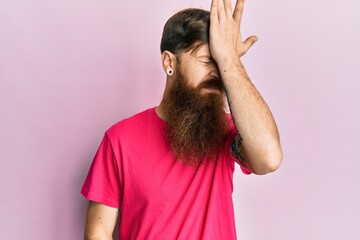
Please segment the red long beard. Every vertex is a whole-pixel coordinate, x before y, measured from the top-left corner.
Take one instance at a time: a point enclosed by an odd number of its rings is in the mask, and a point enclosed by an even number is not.
[[[223,148],[225,142],[229,124],[227,115],[225,111],[225,96],[223,84],[221,80],[214,78],[205,81],[195,88],[191,88],[186,84],[186,80],[181,73],[178,73],[173,86],[167,95],[163,98],[164,106],[164,112],[167,119],[167,136],[172,150],[176,158],[180,161],[188,165],[198,165],[205,161],[215,162],[219,153]],[[219,93],[207,93],[201,94],[200,92],[207,88],[219,90]]]

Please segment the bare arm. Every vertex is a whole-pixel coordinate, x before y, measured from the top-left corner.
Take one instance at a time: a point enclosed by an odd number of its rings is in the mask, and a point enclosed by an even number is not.
[[[243,42],[240,33],[240,26],[243,9],[244,0],[237,0],[234,13],[232,10],[231,0],[213,0],[211,8],[210,27],[210,51],[219,68],[225,87],[235,125],[240,135],[235,140],[236,148],[232,149],[233,154],[245,168],[256,174],[264,174],[276,170],[279,166],[282,160],[282,154],[277,126],[270,110],[266,103],[249,78],[239,57],[245,54],[258,38],[251,36]]]
[[[88,207],[86,222],[85,229],[85,240],[112,240],[112,235],[117,221],[118,215],[118,209],[116,208],[109,207],[100,203],[90,201]]]

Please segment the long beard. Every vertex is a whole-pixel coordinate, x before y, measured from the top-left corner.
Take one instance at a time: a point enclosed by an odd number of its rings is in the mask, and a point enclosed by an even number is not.
[[[180,161],[188,165],[198,165],[206,160],[212,162],[216,161],[217,156],[224,146],[228,129],[229,121],[225,109],[225,99],[224,88],[221,80],[217,79],[213,79],[207,80],[194,89],[188,86],[182,74],[178,73],[173,86],[169,92],[164,98],[164,108],[167,121],[167,136],[172,150],[176,158]],[[203,94],[199,93],[206,88],[218,89],[219,93],[207,93]]]

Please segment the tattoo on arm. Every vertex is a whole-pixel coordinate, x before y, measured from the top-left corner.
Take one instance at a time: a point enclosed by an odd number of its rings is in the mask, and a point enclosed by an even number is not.
[[[237,135],[232,142],[231,147],[231,151],[234,158],[240,161],[240,163],[244,164],[244,166],[246,161],[245,159],[243,151],[241,149],[241,143],[243,140],[240,135]]]
[[[243,140],[243,139],[239,133],[239,131],[237,135],[232,142],[231,147],[231,152],[233,157],[239,161],[239,165],[240,164],[246,167],[247,163],[246,165],[247,162],[245,158],[244,154],[241,148],[241,143]],[[232,113],[231,102],[228,97],[228,93],[226,88],[225,86],[225,91],[228,103],[231,116],[234,118]],[[236,126],[235,127],[236,129]]]

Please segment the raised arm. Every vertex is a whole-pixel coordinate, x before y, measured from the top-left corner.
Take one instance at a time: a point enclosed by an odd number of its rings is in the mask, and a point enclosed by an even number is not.
[[[216,62],[225,86],[226,92],[234,122],[239,135],[234,141],[232,149],[233,156],[238,159],[243,166],[255,174],[264,174],[276,170],[279,166],[282,160],[282,153],[277,126],[270,110],[266,103],[248,76],[242,63],[239,56],[243,56],[258,38],[256,36],[252,36],[243,41],[240,32],[240,27],[244,4],[244,0],[237,0],[234,12],[232,10],[231,0],[213,0],[210,12],[210,50],[212,57]]]
[[[118,209],[116,208],[109,207],[100,203],[90,201],[88,207],[86,222],[85,229],[85,235],[84,240],[112,240],[112,235],[117,221],[118,215]]]

